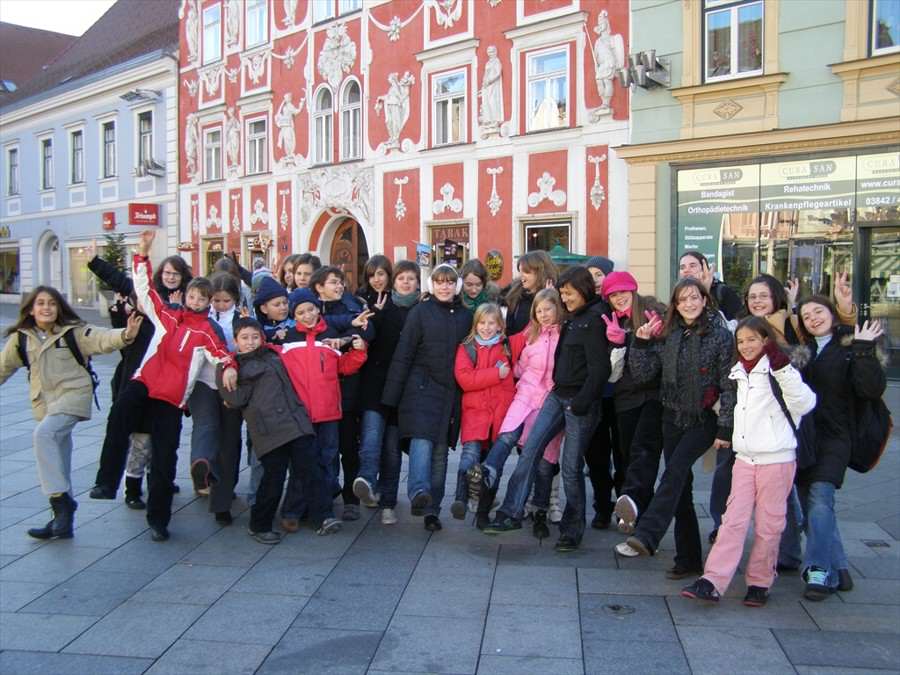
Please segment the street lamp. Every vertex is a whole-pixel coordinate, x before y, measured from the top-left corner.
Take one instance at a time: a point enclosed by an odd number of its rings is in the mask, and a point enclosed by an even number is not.
[[[671,83],[670,67],[672,62],[667,58],[657,58],[655,49],[650,49],[629,55],[625,66],[617,71],[618,78],[623,87],[634,85],[647,89],[658,87],[669,87]]]

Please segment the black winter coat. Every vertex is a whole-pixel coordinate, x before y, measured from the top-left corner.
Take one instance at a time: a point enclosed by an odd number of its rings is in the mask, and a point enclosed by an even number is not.
[[[555,393],[564,398],[571,399],[572,412],[578,415],[587,414],[592,403],[600,400],[603,389],[609,379],[611,370],[605,326],[601,316],[609,310],[607,303],[595,297],[563,322],[555,352],[553,376]]]
[[[358,410],[376,410],[384,412],[381,400],[391,362],[401,336],[404,325],[412,307],[401,307],[393,303],[389,296],[384,307],[376,313],[370,321],[374,323],[376,338],[369,347],[366,362],[360,371],[359,401]],[[374,304],[369,302],[370,308],[374,308]]]
[[[359,299],[349,293],[344,293],[340,300],[323,303],[322,314],[331,330],[335,332],[337,337],[343,337],[358,335],[371,345],[377,336],[374,322],[370,320],[365,329],[353,326],[351,322],[365,308]],[[342,407],[343,413],[354,413],[360,411],[359,402],[360,372],[341,377]]]
[[[307,410],[299,399],[280,357],[269,345],[265,344],[254,351],[236,355],[238,366],[238,388],[233,392],[228,392],[222,384],[222,367],[217,369],[217,382],[221,397],[230,407],[242,410],[254,452],[259,458],[271,451],[299,437],[315,434]]]
[[[506,334],[510,336],[521,332],[530,323],[530,316],[534,295],[526,291],[523,291],[515,308],[508,311],[505,319],[506,327]]]
[[[383,405],[398,408],[400,438],[423,438],[435,444],[446,443],[452,447],[458,438],[460,421],[460,392],[454,374],[455,359],[458,346],[470,331],[473,314],[462,305],[458,297],[448,304],[430,298],[419,303],[410,310],[388,372],[382,397]]]
[[[882,396],[886,387],[886,376],[876,356],[874,343],[853,341],[853,327],[839,326],[834,336],[820,354],[816,353],[818,345],[814,340],[799,349],[808,359],[801,372],[805,381],[816,394],[817,402],[813,413],[816,433],[816,464],[800,473],[797,480],[804,485],[819,481],[832,483],[839,488],[842,484],[851,453],[851,435],[855,426],[854,397],[876,400]]]

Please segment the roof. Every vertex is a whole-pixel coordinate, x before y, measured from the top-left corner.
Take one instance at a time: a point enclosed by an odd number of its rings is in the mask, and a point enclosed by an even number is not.
[[[11,82],[14,86],[13,92],[7,93],[9,86],[5,84],[0,84],[0,103],[10,99],[10,95],[40,73],[43,66],[49,63],[61,52],[79,38],[73,36],[4,22],[0,22],[0,79],[5,83]]]
[[[46,94],[62,84],[68,83],[146,54],[163,50],[177,51],[179,35],[178,7],[180,0],[119,0],[80,37],[75,40],[37,75],[27,82],[23,82],[17,90],[3,99],[3,105]]]

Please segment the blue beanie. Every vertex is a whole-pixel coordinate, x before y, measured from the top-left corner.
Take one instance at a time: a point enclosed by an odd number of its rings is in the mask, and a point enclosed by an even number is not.
[[[288,298],[288,294],[285,288],[278,283],[274,278],[268,277],[263,277],[255,294],[253,305],[258,316],[260,316],[260,306],[268,301],[278,297]]]
[[[289,317],[293,318],[295,310],[301,303],[311,303],[314,305],[321,311],[323,303],[313,291],[308,288],[298,288],[290,293],[289,297],[290,311]]]
[[[606,257],[600,256],[594,256],[587,259],[584,264],[587,268],[593,267],[601,270],[604,275],[609,275],[614,269],[614,262]]]

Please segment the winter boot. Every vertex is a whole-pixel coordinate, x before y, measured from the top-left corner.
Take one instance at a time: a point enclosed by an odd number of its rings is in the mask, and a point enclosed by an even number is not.
[[[74,513],[77,508],[77,502],[67,493],[61,493],[50,497],[50,506],[55,517],[42,528],[33,528],[28,530],[28,535],[36,539],[67,538],[73,538]]]
[[[543,510],[536,510],[533,516],[534,520],[533,527],[533,535],[540,540],[550,536],[550,531],[547,522],[547,512]]]
[[[490,512],[497,492],[496,487],[482,491],[477,507],[475,521],[476,526],[479,530],[483,530],[490,522]]]
[[[142,477],[125,476],[125,503],[128,508],[138,510],[146,509],[146,505],[142,498]]]

